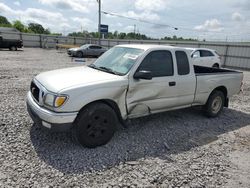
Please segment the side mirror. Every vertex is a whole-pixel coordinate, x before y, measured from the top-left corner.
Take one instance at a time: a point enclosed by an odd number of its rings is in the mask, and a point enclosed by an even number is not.
[[[133,77],[135,78],[133,79],[139,79],[152,80],[152,75],[151,71],[146,71],[143,70],[136,72]]]

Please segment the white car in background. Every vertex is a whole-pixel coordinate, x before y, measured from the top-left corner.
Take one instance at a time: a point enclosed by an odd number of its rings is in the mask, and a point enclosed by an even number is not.
[[[221,62],[221,58],[218,53],[214,50],[205,48],[186,48],[190,53],[190,55],[192,59],[193,64],[195,65],[208,67],[221,68],[222,64]]]

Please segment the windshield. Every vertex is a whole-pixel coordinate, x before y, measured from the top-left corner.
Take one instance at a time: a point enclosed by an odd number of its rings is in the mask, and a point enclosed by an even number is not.
[[[93,63],[90,67],[95,68],[100,68],[105,71],[109,70],[110,73],[115,73],[119,75],[123,75],[127,74],[134,64],[139,56],[145,51],[141,49],[122,47],[115,47],[113,48],[112,48],[105,53]]]
[[[90,45],[86,44],[79,47],[82,49],[85,49]]]

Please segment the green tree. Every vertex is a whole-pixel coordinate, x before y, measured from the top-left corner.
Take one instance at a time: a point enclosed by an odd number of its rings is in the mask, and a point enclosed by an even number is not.
[[[125,39],[127,34],[125,33],[119,33],[118,38],[121,39]]]
[[[0,26],[3,27],[11,27],[11,24],[6,17],[2,16],[0,16]]]
[[[89,31],[84,31],[82,32],[73,32],[68,34],[68,36],[79,37],[90,37],[91,33],[87,32]]]
[[[29,23],[28,25],[28,29],[33,32],[39,34],[50,34],[50,33],[49,29],[44,29],[44,28],[41,24],[33,23]]]
[[[118,31],[114,31],[113,36],[115,37],[113,38],[118,38],[118,33],[119,35]]]
[[[13,22],[13,27],[20,31],[21,32],[25,32],[26,25],[25,27],[24,23],[23,25],[21,21],[17,20]]]

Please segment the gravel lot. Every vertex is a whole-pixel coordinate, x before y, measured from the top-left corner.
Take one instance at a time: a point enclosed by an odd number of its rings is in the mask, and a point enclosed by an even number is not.
[[[33,49],[25,48],[24,51],[11,52],[2,50],[0,54],[0,166],[0,187],[127,187],[233,187],[250,187],[250,72],[244,72],[244,92],[231,99],[230,108],[224,110],[220,117],[213,119],[206,118],[196,109],[188,109],[154,115],[149,117],[131,120],[127,123],[128,127],[117,132],[111,142],[104,146],[94,149],[86,149],[76,144],[70,133],[51,133],[40,128],[33,124],[26,111],[25,99],[31,79],[37,74],[44,71],[66,67],[83,65],[83,63],[72,62],[70,57],[65,54],[52,50]]]

